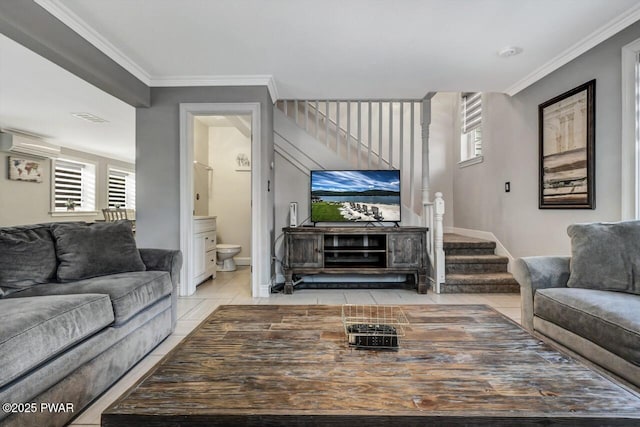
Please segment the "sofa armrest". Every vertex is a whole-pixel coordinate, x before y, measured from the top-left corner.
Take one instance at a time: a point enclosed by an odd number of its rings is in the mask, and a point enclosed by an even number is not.
[[[528,331],[533,331],[533,309],[535,292],[539,289],[566,287],[570,272],[570,257],[527,257],[517,259],[513,273],[520,285],[521,301],[521,323]]]
[[[150,249],[144,248],[139,250],[143,262],[148,270],[153,271],[165,271],[169,272],[171,279],[173,288],[171,297],[172,301],[172,329],[175,328],[177,320],[177,309],[178,283],[183,260],[181,251],[177,250],[155,249]]]

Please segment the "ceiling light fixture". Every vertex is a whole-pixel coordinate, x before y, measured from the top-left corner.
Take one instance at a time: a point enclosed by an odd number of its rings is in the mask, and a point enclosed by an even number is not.
[[[519,47],[515,46],[508,46],[498,51],[498,56],[505,58],[511,57],[519,54],[523,52],[523,49]]]
[[[97,116],[90,113],[82,112],[74,112],[76,113],[71,113],[71,115],[77,118],[94,123],[106,123],[109,121],[107,120]]]

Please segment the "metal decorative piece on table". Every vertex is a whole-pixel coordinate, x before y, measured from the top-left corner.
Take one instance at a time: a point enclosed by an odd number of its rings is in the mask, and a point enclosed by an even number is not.
[[[404,336],[404,327],[408,325],[408,321],[404,313],[401,308],[397,306],[379,305],[358,305],[346,304],[342,306],[342,319],[347,339],[348,345],[360,349],[391,350],[397,350],[399,347],[399,338]]]
[[[595,80],[592,80],[539,105],[539,209],[571,208],[576,209],[595,209]]]

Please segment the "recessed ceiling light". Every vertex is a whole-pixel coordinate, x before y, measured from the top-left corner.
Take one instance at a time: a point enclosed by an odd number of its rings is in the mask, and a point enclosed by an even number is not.
[[[523,50],[522,48],[515,46],[508,46],[498,51],[498,56],[505,58],[506,58],[520,54]]]
[[[74,112],[76,113],[71,113],[71,115],[77,118],[88,121],[94,123],[105,123],[109,121],[107,120],[97,116],[90,113],[82,112]]]

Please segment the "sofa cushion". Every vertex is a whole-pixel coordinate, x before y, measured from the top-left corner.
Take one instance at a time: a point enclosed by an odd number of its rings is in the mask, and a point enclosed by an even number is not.
[[[28,226],[0,228],[0,297],[7,294],[21,290],[32,285],[49,282],[55,278],[57,263],[54,242],[48,225],[40,224]]]
[[[570,266],[570,275],[567,286],[572,287],[606,290],[612,290],[640,294],[640,221],[626,221],[614,223],[575,224],[568,227],[568,233],[571,238],[572,254]]]
[[[59,262],[57,276],[60,283],[111,274],[145,270],[145,266],[137,249],[130,221],[118,221],[107,223],[81,224],[51,224],[51,230],[55,239],[56,251]]]
[[[111,301],[115,319],[114,326],[119,326],[138,313],[171,293],[172,289],[172,282],[168,272],[160,271],[146,271],[142,272],[131,272],[95,277],[74,282],[37,285],[18,293],[11,294],[8,298],[31,296],[77,294],[107,294]]]
[[[98,331],[103,329],[113,322],[113,313],[108,295],[85,294],[83,295],[46,296],[23,298],[9,298],[0,300],[0,351],[0,388],[15,379]]]
[[[550,288],[536,291],[534,302],[534,314],[539,317],[583,337],[634,364],[640,366],[640,305],[640,296],[616,292],[574,288]]]

